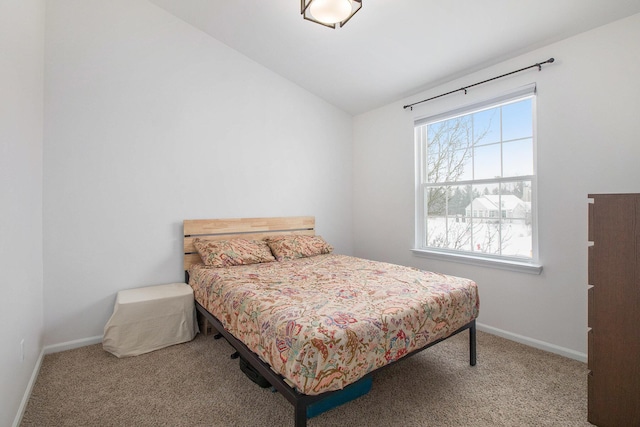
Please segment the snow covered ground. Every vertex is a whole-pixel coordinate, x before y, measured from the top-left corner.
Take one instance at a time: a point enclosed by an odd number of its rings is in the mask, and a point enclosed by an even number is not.
[[[430,217],[427,223],[427,245],[431,247],[462,250],[471,252],[528,258],[532,258],[532,227],[519,220],[505,220],[501,223],[497,221],[484,218],[472,220],[455,217]]]

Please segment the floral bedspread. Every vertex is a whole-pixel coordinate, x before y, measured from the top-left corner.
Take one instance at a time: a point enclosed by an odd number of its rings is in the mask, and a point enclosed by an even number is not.
[[[477,317],[480,308],[477,285],[471,280],[391,264],[334,254],[327,254],[287,261],[219,268],[195,266],[190,270],[190,281],[196,300],[221,321],[225,328],[257,354],[301,393],[312,395],[339,389],[358,380],[368,373],[436,340],[447,336]]]

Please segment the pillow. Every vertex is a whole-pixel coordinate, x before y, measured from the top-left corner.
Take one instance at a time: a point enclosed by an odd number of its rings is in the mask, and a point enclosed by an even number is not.
[[[205,265],[217,267],[223,267],[239,265],[244,265],[274,261],[275,260],[266,242],[257,240],[236,239],[215,241],[196,238],[193,243],[201,258]]]
[[[281,261],[330,253],[334,249],[320,236],[296,235],[285,235],[266,238],[266,241],[277,261]]]

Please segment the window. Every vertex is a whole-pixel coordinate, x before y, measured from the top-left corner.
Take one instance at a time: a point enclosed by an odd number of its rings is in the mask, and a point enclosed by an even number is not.
[[[419,252],[459,257],[481,263],[485,260],[506,264],[512,267],[516,265],[532,266],[538,274],[535,225],[535,133],[534,129],[535,95],[533,86],[514,93],[463,109],[416,121],[415,130],[417,177],[416,204],[417,208],[416,229],[416,250]]]

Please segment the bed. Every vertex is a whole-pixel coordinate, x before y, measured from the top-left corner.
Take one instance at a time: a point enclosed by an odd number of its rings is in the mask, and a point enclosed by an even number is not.
[[[294,406],[295,427],[306,427],[308,408],[370,378],[373,373],[465,330],[469,331],[470,365],[476,365],[476,337],[475,320],[478,314],[479,302],[477,286],[470,280],[387,263],[377,262],[333,253],[331,246],[315,233],[315,217],[184,220],[184,261],[185,279],[193,289],[198,312],[236,349],[239,354]],[[228,253],[250,254],[230,259]]]

